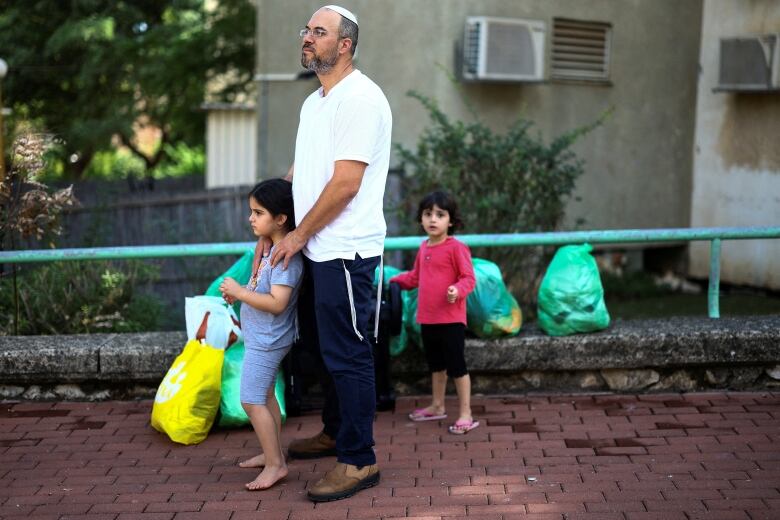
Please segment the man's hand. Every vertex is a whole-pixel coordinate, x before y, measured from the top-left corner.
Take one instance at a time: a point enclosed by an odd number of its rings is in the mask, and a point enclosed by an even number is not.
[[[281,260],[283,263],[283,269],[287,269],[290,259],[304,247],[306,240],[302,239],[295,230],[289,233],[280,241],[275,246],[273,254],[270,259],[271,265],[275,267]]]
[[[453,303],[457,300],[458,296],[459,293],[457,288],[453,285],[448,287],[447,292],[447,299],[449,303]]]
[[[252,275],[254,275],[257,271],[262,258],[268,257],[271,248],[273,244],[271,239],[266,237],[259,237],[255,248],[252,269]]]

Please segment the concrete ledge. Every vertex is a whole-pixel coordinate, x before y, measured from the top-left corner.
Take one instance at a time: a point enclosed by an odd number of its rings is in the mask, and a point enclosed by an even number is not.
[[[497,340],[467,339],[466,356],[476,391],[579,390],[635,391],[640,390],[690,390],[704,388],[764,388],[778,385],[780,358],[780,316],[712,319],[704,318],[677,318],[661,320],[617,321],[608,330],[597,333],[555,338],[529,326],[516,337]],[[156,332],[137,334],[105,334],[60,336],[0,337],[0,385],[16,390],[0,392],[0,397],[19,395],[32,385],[43,388],[40,393],[46,397],[46,386],[69,384],[93,388],[140,386],[142,396],[152,392],[186,342],[185,332]],[[416,348],[410,348],[392,361],[393,378],[400,393],[426,391],[429,383],[423,354]]]
[[[720,365],[718,364],[752,364],[775,363],[780,361],[780,316],[728,318],[717,320],[706,318],[675,318],[660,320],[641,320],[619,321],[606,330],[596,333],[557,337],[548,336],[537,328],[527,328],[515,337],[496,340],[473,339],[467,342],[467,362],[475,371],[498,372],[512,372],[520,370],[598,370],[602,369]]]

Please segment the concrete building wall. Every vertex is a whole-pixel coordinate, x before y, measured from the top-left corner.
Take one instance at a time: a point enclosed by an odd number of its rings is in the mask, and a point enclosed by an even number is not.
[[[534,121],[546,139],[595,120],[605,111],[614,107],[614,114],[600,127],[577,143],[574,149],[586,163],[586,172],[577,185],[578,202],[573,200],[568,207],[566,227],[571,228],[577,218],[585,218],[585,229],[683,227],[690,224],[692,149],[702,1],[654,0],[348,0],[341,4],[357,13],[361,28],[357,66],[381,86],[389,99],[394,115],[393,141],[412,148],[429,119],[419,103],[405,95],[410,88],[437,100],[448,116],[469,120],[471,116],[461,97],[460,89],[484,121],[496,129],[504,129],[520,114]],[[454,71],[456,42],[461,41],[466,17],[480,15],[544,20],[548,26],[545,55],[549,57],[553,16],[612,23],[610,82],[603,85],[580,82],[547,81],[540,84],[452,83],[439,66]],[[282,2],[258,0],[258,73],[288,73],[300,71],[300,43],[296,33],[323,2],[306,0]],[[271,175],[284,175],[293,157],[299,105],[319,85],[316,80],[270,83],[267,90],[268,170]]]
[[[692,211],[691,226],[698,227],[739,226],[777,226],[780,222],[780,93],[735,93],[713,92],[718,82],[719,60],[719,38],[780,33],[780,3],[775,0],[704,0],[700,62],[702,69],[698,90],[697,115],[695,135]],[[757,240],[753,241],[727,241],[722,244],[721,279],[727,282],[780,289],[780,240]],[[693,276],[706,276],[709,270],[709,244],[692,244],[690,269]]]

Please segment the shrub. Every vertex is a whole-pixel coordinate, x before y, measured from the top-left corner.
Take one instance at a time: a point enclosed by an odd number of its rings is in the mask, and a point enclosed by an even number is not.
[[[436,189],[448,190],[457,197],[467,233],[509,233],[550,231],[556,229],[564,216],[565,204],[573,192],[577,178],[584,172],[583,164],[570,148],[575,141],[600,124],[606,115],[593,123],[567,132],[545,144],[539,134],[532,133],[533,122],[519,117],[504,134],[495,132],[478,120],[472,123],[451,120],[443,113],[434,100],[412,91],[407,94],[420,101],[429,114],[430,124],[420,136],[415,151],[396,145],[404,173],[402,187],[404,194],[398,213],[407,224],[405,231],[419,233],[418,223],[408,221],[408,215],[415,215],[418,202],[424,194]],[[495,261],[502,269],[508,285],[529,314],[535,307],[536,290],[550,253],[540,248],[475,248],[472,254]]]
[[[163,312],[163,305],[150,296],[139,294],[138,287],[153,280],[157,275],[156,269],[139,261],[129,261],[121,265],[105,261],[72,262],[64,261],[29,269],[18,277],[20,309],[18,333],[22,335],[116,332],[133,332],[155,330]],[[1,298],[0,303],[0,335],[14,334],[13,323],[13,303],[10,298]],[[3,278],[0,282],[0,294],[12,294],[11,280]]]

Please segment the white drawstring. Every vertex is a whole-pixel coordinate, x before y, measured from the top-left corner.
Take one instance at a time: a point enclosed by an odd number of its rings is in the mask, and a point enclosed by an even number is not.
[[[358,338],[362,341],[363,337],[360,333],[357,328],[356,313],[354,302],[351,280],[351,276],[347,268],[343,259],[342,260],[342,264],[344,269],[347,288],[350,305],[351,317],[353,328]]]
[[[380,256],[379,274],[377,287],[376,304],[375,314],[374,337],[375,340],[378,344],[379,338],[378,339],[379,330],[379,321],[380,315],[381,299],[383,284],[383,255]]]

